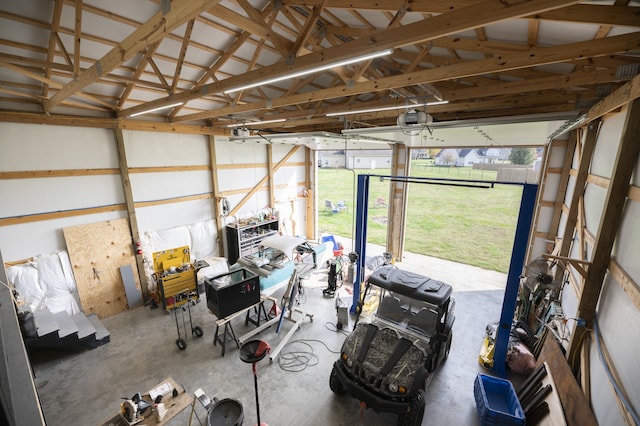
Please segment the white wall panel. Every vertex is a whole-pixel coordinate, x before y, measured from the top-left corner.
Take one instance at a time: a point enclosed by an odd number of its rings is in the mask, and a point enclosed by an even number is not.
[[[616,401],[616,397],[605,372],[594,341],[591,346],[590,355],[591,363],[590,374],[592,394],[592,408],[595,415],[601,425],[626,425]]]
[[[210,160],[208,145],[208,137],[203,135],[191,135],[155,132],[123,131],[128,167],[151,167],[174,166],[205,165],[210,165]]]
[[[61,126],[0,123],[0,139],[2,146],[2,154],[0,158],[0,171],[10,171],[112,168],[118,167],[115,139],[112,130]]]
[[[587,228],[592,235],[596,236],[599,226],[607,193],[606,189],[600,187],[592,184],[588,184],[585,190],[584,197],[585,223]]]
[[[181,226],[209,220],[213,217],[213,203],[212,199],[204,199],[185,202],[166,204],[135,209],[139,228],[141,233],[148,231],[153,231]]]
[[[238,143],[221,140],[216,140],[216,157],[218,164],[235,164],[258,163],[266,164],[267,160],[267,150],[266,145],[253,142]]]
[[[576,184],[576,178],[573,176],[569,176],[566,193],[565,196],[564,203],[567,207],[571,207],[571,202],[575,188]]]
[[[604,121],[598,134],[598,140],[594,152],[590,172],[596,176],[610,177],[613,166],[619,146],[626,113],[626,112],[609,117]]]
[[[640,312],[631,301],[617,282],[610,275],[605,278],[604,288],[600,298],[598,309],[598,319],[603,341],[611,357],[624,388],[629,396],[631,405],[635,407],[640,407],[640,365],[637,361],[640,350],[640,339],[631,337],[640,335]],[[594,358],[593,362],[598,363],[600,358]],[[600,424],[614,424],[607,422],[603,423],[601,418]]]
[[[640,203],[627,199],[620,230],[617,236],[615,245],[612,252],[617,261],[636,283],[640,283],[640,263],[639,259],[640,249]]]
[[[135,202],[161,200],[170,198],[202,194],[212,192],[212,185],[209,171],[183,171],[183,172],[139,173],[130,174],[130,179]]]
[[[3,201],[0,205],[0,218],[86,208],[125,203],[120,175],[95,175],[93,176],[82,176],[28,179],[0,180],[0,191]]]
[[[548,174],[544,186],[544,190],[542,199],[546,201],[555,201],[558,193],[561,175],[553,173],[555,174]]]
[[[544,232],[549,230],[550,228],[554,210],[553,207],[545,206],[540,208],[539,214],[537,220],[537,230]]]
[[[567,146],[553,146],[548,162],[548,167],[553,168],[559,168],[563,167],[564,163],[564,158],[566,154]]]

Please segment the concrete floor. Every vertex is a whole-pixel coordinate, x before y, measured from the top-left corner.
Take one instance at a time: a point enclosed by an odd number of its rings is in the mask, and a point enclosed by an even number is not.
[[[138,391],[144,393],[167,377],[171,377],[191,393],[201,387],[210,397],[239,399],[244,407],[244,425],[256,424],[254,386],[251,365],[242,362],[234,344],[228,344],[226,355],[221,357],[220,346],[213,346],[215,316],[209,313],[204,296],[192,309],[194,324],[203,327],[205,335],[200,339],[189,336],[187,349],[181,352],[175,344],[177,333],[174,316],[159,309],[139,308],[102,320],[111,334],[111,342],[94,350],[73,353],[58,351],[40,351],[32,354],[32,361],[40,398],[48,425],[98,425],[118,412],[122,397],[130,397]],[[271,425],[394,425],[397,417],[391,414],[376,413],[369,409],[361,410],[358,400],[336,396],[329,389],[329,374],[345,336],[332,327],[336,320],[334,299],[323,298],[322,288],[326,286],[326,271],[316,271],[305,283],[306,302],[301,307],[313,316],[313,323],[306,319],[290,340],[306,340],[313,349],[313,364],[299,372],[284,371],[277,361],[270,365],[267,357],[257,365],[261,420]],[[427,402],[423,425],[442,424],[479,425],[473,394],[473,382],[478,372],[485,372],[477,362],[486,324],[499,318],[506,275],[424,256],[409,255],[397,266],[453,284],[456,303],[453,345],[447,362],[436,374],[426,394]],[[286,323],[279,337],[273,327],[262,332],[258,337],[276,347],[292,324]],[[188,408],[166,423],[170,425],[188,425],[192,409]],[[252,328],[245,328],[243,319],[238,318],[233,322],[236,333],[240,335]],[[289,351],[309,350],[297,343],[284,347],[281,358]],[[206,413],[199,405],[195,411],[206,425]],[[193,425],[199,422],[194,415]]]

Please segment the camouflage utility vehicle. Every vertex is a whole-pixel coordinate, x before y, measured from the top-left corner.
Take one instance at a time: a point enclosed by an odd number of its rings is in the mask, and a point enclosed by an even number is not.
[[[365,301],[375,298],[375,289],[379,296],[377,311],[366,321],[362,316],[343,344],[340,357],[334,364],[330,377],[330,389],[337,394],[349,394],[376,411],[393,412],[399,415],[398,426],[412,426],[421,424],[425,406],[424,395],[429,376],[447,359],[452,340],[453,311],[455,302],[451,297],[452,289],[448,284],[390,266],[385,266],[373,272],[367,281],[363,297]]]

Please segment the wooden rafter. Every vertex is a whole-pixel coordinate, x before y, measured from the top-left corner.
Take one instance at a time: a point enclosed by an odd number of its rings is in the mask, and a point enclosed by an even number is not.
[[[55,36],[56,40],[59,47],[61,51],[62,55],[65,60],[67,64],[74,68],[74,63],[58,33],[56,31]]]
[[[191,34],[195,23],[195,18],[190,20],[187,24],[184,35],[180,52],[178,57],[178,61],[175,68],[175,71],[170,91],[171,94],[175,93],[180,77],[187,49],[191,38]]]
[[[357,54],[373,53],[388,48],[395,48],[425,42],[436,38],[511,18],[515,18],[575,3],[569,0],[540,0],[507,6],[498,0],[486,0],[463,9],[436,16],[427,20],[415,22],[401,27],[384,30],[377,33],[375,38],[358,39],[342,45],[311,53],[298,58],[295,65],[291,66],[283,62],[235,77],[229,78],[219,84],[204,86],[200,91],[186,91],[178,95],[180,98],[173,97],[173,102],[180,100],[184,101],[202,96],[204,88],[206,93],[216,93],[240,84],[256,81],[295,70],[305,70],[323,62],[327,63],[350,58]],[[171,99],[163,98],[132,109],[126,113],[132,113],[170,103]],[[507,67],[497,66],[498,70]],[[534,61],[529,57],[529,63]],[[373,91],[367,88],[366,92]],[[575,52],[570,56],[575,57]]]
[[[289,57],[296,57],[299,53],[302,47],[304,47],[307,40],[311,32],[314,28],[324,8],[325,0],[322,1],[322,2],[316,5],[312,8],[312,12],[307,19],[294,44],[289,53]]]
[[[248,18],[233,11],[223,6],[217,5],[216,6],[207,11],[210,13],[225,21],[230,23],[245,31],[249,31],[253,34],[271,42],[283,56],[289,52],[292,46],[292,42],[275,32],[265,24],[263,19],[257,20]]]
[[[59,26],[63,4],[63,0],[55,0],[54,9],[53,8],[51,27],[48,44],[46,65],[44,77],[49,79],[51,75],[51,67],[49,64],[53,63],[55,52],[55,47],[58,39],[57,30]],[[49,87],[48,83],[43,84],[42,96],[47,97],[48,95],[48,91]]]
[[[156,14],[144,24],[119,43],[118,47],[111,50],[88,69],[81,73],[77,78],[66,85],[48,100],[43,103],[44,110],[49,111],[64,99],[99,79],[101,75],[109,72],[150,44],[161,39],[166,34],[218,3],[221,0],[174,0],[168,7],[169,11],[161,11]]]
[[[75,10],[74,43],[74,59],[73,63],[74,69],[74,77],[78,76],[80,72],[80,50],[82,35],[82,0],[75,0]]]
[[[615,7],[599,5],[580,4],[538,13],[532,13],[528,18],[534,19],[591,23],[616,25],[637,26],[638,14],[638,7],[622,5],[616,5]],[[330,8],[357,10],[377,10],[396,11],[403,7],[408,2],[405,0],[388,0],[382,1],[358,0],[346,2],[342,0],[328,0],[325,7]],[[409,9],[411,12],[432,13],[441,14],[459,10],[477,4],[478,0],[457,0],[453,6],[450,2],[439,1],[415,0],[410,3]],[[317,4],[322,0],[281,0],[286,7],[295,5],[311,7]]]
[[[62,84],[50,79],[46,78],[39,74],[3,61],[0,61],[0,66],[11,70],[43,83],[47,84],[51,87],[59,89],[63,87]],[[78,96],[87,100],[91,102],[99,104],[109,109],[114,109],[114,106],[95,97],[81,92]],[[82,104],[87,107],[90,106]]]
[[[621,51],[630,50],[640,45],[640,34],[634,33],[600,40],[572,43],[566,45],[541,48],[533,48],[527,52],[519,52],[508,55],[503,55],[495,59],[485,59],[444,67],[422,70],[369,82],[357,83],[351,86],[336,87],[274,99],[269,101],[269,105],[259,102],[238,106],[237,112],[246,112],[278,106],[279,107],[311,102],[321,99],[328,99],[402,87],[412,84],[430,83],[438,81],[488,73],[508,69],[524,68],[539,65],[561,62],[587,54],[593,56],[609,54],[613,51]],[[176,117],[176,121],[187,121],[215,117],[232,113],[228,108],[221,108],[213,111]],[[188,91],[173,97],[179,99],[183,97],[187,99],[192,96]],[[222,81],[218,87],[227,85]]]
[[[141,58],[133,74],[133,78],[136,82],[140,78],[150,59],[153,55],[158,47],[160,43],[156,42],[149,46],[148,46]],[[118,103],[118,107],[122,108],[124,104],[127,100],[136,83],[132,82],[127,84],[126,88],[125,88],[120,96]]]

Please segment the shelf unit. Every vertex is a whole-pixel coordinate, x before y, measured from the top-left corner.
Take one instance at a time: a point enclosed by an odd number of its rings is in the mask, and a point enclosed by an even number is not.
[[[273,235],[277,235],[279,231],[279,219],[274,219],[246,225],[231,224],[226,226],[227,246],[227,251],[226,256],[230,265],[236,263],[239,258],[250,255],[257,252],[263,239]]]

